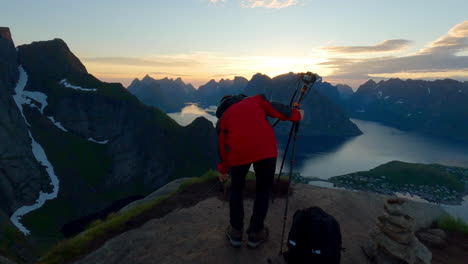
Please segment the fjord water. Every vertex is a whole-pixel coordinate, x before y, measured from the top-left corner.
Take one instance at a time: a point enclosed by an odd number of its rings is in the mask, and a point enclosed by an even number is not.
[[[301,151],[301,159],[299,171],[303,176],[308,176],[326,179],[335,176],[358,171],[365,171],[393,160],[428,164],[435,163],[452,166],[468,167],[468,144],[460,143],[410,132],[406,132],[377,123],[361,120],[351,119],[362,131],[363,135],[345,140],[341,141],[335,140],[298,139],[302,146]]]
[[[468,167],[468,144],[446,140],[417,133],[403,131],[374,122],[351,119],[361,130],[363,135],[347,139],[327,138],[310,138],[303,136],[298,137],[297,152],[297,166],[295,170],[305,177],[327,179],[331,177],[355,172],[368,170],[393,160],[428,164],[435,163],[452,166]],[[208,117],[210,121],[215,122],[217,118],[209,114],[213,112],[213,107],[203,109],[194,104],[186,106],[180,113],[168,114],[182,125],[187,125],[197,117],[202,116]],[[468,196],[461,206],[443,206],[451,214],[468,220]],[[280,152],[280,156],[285,143],[286,135],[278,137]]]
[[[351,119],[361,130],[363,135],[346,139],[328,138],[311,138],[299,135],[297,147],[297,171],[303,176],[327,179],[333,176],[341,175],[353,172],[368,170],[393,160],[428,164],[435,163],[452,166],[468,167],[468,144],[446,140],[417,133],[403,131],[374,122]],[[207,117],[213,124],[217,120],[214,114],[216,108],[212,106],[205,109],[201,108],[195,104],[190,104],[177,113],[170,113],[169,116],[182,125],[187,125],[200,116]],[[281,152],[286,140],[286,136],[278,136],[278,144]]]

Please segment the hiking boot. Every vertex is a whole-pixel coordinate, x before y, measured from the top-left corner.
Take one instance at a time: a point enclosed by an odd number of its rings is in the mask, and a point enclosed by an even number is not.
[[[247,245],[251,248],[256,248],[262,244],[264,242],[268,240],[269,236],[269,231],[267,227],[263,227],[265,228],[261,231],[253,233],[248,234],[248,240]]]
[[[233,247],[240,247],[242,244],[242,232],[234,228],[230,225],[229,225],[226,231],[226,235],[228,239]]]

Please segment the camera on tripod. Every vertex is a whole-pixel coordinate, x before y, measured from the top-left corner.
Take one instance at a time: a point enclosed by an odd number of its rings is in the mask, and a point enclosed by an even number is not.
[[[306,72],[308,73],[302,73],[301,76],[302,81],[307,85],[315,83],[316,81],[320,79],[320,77],[318,75],[311,72]]]

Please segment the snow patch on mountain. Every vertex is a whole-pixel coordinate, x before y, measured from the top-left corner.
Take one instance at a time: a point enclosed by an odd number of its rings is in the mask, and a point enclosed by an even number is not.
[[[64,79],[59,82],[59,83],[68,88],[74,89],[77,90],[92,92],[96,92],[97,90],[98,89],[92,88],[85,88],[78,86],[73,85],[68,82],[67,79]]]
[[[54,125],[61,130],[65,132],[68,132],[68,130],[62,126],[60,122],[55,121],[54,117],[52,116],[47,116],[48,119],[51,120]]]
[[[30,235],[30,231],[20,222],[23,216],[30,212],[38,209],[44,205],[47,200],[51,200],[57,197],[59,190],[59,180],[55,173],[54,169],[41,145],[35,141],[29,129],[28,128],[28,133],[31,140],[31,148],[34,156],[40,165],[44,166],[50,178],[53,189],[51,193],[45,193],[40,190],[39,197],[33,205],[24,206],[16,210],[13,214],[10,219],[17,228],[26,235]],[[20,77],[15,90],[16,94],[13,97],[18,108],[27,125],[31,127],[24,115],[23,110],[23,105],[28,105],[32,107],[38,107],[41,113],[47,105],[47,97],[44,93],[36,92],[24,91],[24,89],[28,80],[28,77],[22,66],[19,66]],[[31,102],[31,99],[41,104],[40,108],[35,104]]]
[[[106,144],[110,141],[109,140],[99,141],[96,140],[90,137],[89,136],[88,141],[94,142],[100,144]]]
[[[42,115],[43,113],[43,111],[48,104],[47,101],[47,95],[43,94],[45,93],[28,91],[23,91],[22,93],[22,97],[25,98],[24,103],[32,107],[37,107],[41,113]],[[35,104],[30,101],[33,100],[41,104],[41,107],[39,107]]]

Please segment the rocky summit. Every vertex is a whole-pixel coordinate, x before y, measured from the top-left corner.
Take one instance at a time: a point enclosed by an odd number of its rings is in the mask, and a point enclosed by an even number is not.
[[[193,207],[176,210],[162,218],[150,220],[142,226],[122,234],[110,240],[98,249],[75,263],[79,264],[110,263],[134,263],[138,264],[151,263],[243,263],[247,264],[268,263],[285,263],[279,255],[282,222],[285,199],[277,199],[270,207],[266,223],[270,230],[270,240],[256,250],[249,249],[245,246],[239,249],[232,248],[226,240],[224,233],[228,224],[229,204],[215,197],[201,201]],[[286,236],[291,224],[292,215],[296,210],[313,206],[318,206],[334,216],[339,221],[343,238],[343,246],[347,250],[342,256],[342,263],[367,263],[367,258],[362,249],[370,240],[369,230],[375,227],[375,219],[386,212],[383,205],[390,197],[371,193],[329,189],[300,184],[296,184],[293,188],[293,193],[290,199],[289,216],[287,224]],[[412,219],[412,224],[404,229],[410,230],[429,226],[431,222],[444,213],[441,209],[433,205],[407,201],[407,212]],[[245,200],[246,220],[250,216],[253,204],[251,200]]]

